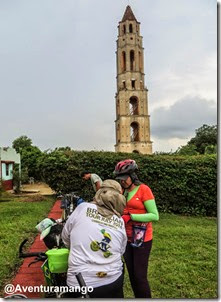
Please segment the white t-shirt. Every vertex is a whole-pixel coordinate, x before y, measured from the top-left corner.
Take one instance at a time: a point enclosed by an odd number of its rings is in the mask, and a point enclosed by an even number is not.
[[[96,183],[99,182],[100,182],[100,186],[102,183],[102,179],[96,174],[91,174],[91,177],[90,177],[93,188],[96,193]]]
[[[77,286],[79,285],[75,276],[76,273],[81,273],[87,286],[96,287],[112,283],[119,278],[122,273],[123,265],[121,258],[125,250],[127,242],[127,238],[123,219],[114,215],[109,219],[102,216],[97,212],[97,205],[85,202],[78,206],[68,219],[62,232],[62,238],[65,245],[70,249],[67,279],[67,284],[70,286]]]

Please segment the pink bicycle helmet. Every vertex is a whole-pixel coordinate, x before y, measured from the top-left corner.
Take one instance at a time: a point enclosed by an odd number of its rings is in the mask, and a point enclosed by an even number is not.
[[[116,176],[124,174],[130,174],[137,170],[138,168],[137,164],[136,164],[135,160],[128,159],[126,160],[120,161],[115,167],[114,173],[115,175]]]

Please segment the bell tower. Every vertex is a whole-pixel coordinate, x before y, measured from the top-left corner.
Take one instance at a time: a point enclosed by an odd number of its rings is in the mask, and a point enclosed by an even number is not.
[[[144,154],[152,154],[152,143],[150,140],[150,117],[148,114],[148,91],[145,86],[144,77],[144,49],[142,45],[142,37],[140,34],[140,22],[137,21],[130,6],[127,6],[123,17],[118,26],[118,32],[117,49],[116,53],[117,57],[117,92],[115,97],[116,101],[116,119],[115,123],[116,129],[116,139],[115,152],[125,152],[130,153],[134,152]]]

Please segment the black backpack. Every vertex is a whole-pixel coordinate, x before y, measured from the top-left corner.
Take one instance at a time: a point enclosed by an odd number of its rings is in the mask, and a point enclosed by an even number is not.
[[[63,230],[63,224],[56,224],[52,226],[49,233],[43,240],[46,246],[50,249],[57,247],[58,248],[62,247],[64,245],[61,238],[62,228]]]

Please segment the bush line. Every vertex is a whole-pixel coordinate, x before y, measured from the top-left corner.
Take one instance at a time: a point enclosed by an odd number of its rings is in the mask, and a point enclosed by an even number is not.
[[[97,174],[103,179],[114,178],[113,175],[114,168],[117,162],[124,159],[129,158],[136,160],[139,167],[139,171],[138,175],[141,181],[148,185],[153,191],[159,211],[180,214],[216,216],[217,212],[217,159],[216,155],[181,156],[175,155],[146,155],[96,151],[55,150],[51,152],[43,155],[39,163],[39,170],[44,181],[49,184],[51,188],[57,192],[68,192],[75,191],[86,200],[91,201],[94,195],[91,184],[82,180],[79,175],[81,171],[86,170]]]

